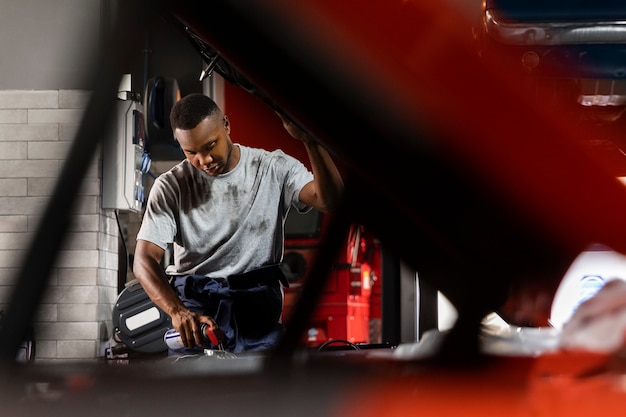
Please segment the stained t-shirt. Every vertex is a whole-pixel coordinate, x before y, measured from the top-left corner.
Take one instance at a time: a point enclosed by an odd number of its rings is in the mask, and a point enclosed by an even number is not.
[[[245,272],[261,266],[281,262],[283,254],[285,217],[292,206],[302,213],[310,209],[298,200],[300,189],[313,178],[312,173],[299,161],[280,150],[268,151],[236,144],[240,149],[240,160],[235,168],[227,173],[211,177],[185,160],[159,176],[151,187],[142,223],[136,239],[149,241],[164,249],[171,243],[174,251],[174,263],[167,268],[166,272],[171,275],[199,274],[214,277],[222,277]]]

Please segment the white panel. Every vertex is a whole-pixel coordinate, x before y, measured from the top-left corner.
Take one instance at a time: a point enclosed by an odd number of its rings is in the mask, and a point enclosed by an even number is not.
[[[131,331],[156,321],[160,320],[160,311],[155,307],[151,307],[153,308],[148,309],[126,319],[126,327]]]
[[[149,158],[144,154],[145,136],[143,109],[140,103],[130,100],[117,100],[113,123],[103,146],[102,207],[111,209],[128,210],[137,212],[142,210],[145,198],[144,193],[144,174],[149,170],[150,162]]]

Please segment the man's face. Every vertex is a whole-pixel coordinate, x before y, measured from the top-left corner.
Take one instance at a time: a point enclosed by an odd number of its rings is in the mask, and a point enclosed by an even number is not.
[[[192,129],[188,130],[175,129],[174,134],[180,145],[188,161],[195,167],[203,171],[210,176],[214,176],[228,172],[235,166],[231,159],[231,155],[233,147],[232,142],[229,136],[230,130],[230,125],[228,119],[225,115],[216,115],[202,120],[197,126]]]

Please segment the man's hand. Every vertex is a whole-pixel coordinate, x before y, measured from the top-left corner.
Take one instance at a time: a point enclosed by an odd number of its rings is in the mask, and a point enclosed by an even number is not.
[[[313,141],[311,139],[307,134],[294,124],[279,113],[276,113],[281,119],[285,129],[292,137],[305,143],[309,143]]]
[[[201,332],[201,324],[206,323],[213,330],[218,328],[217,324],[211,317],[202,315],[199,314],[187,309],[182,309],[171,315],[172,323],[173,327],[180,333],[182,343],[187,347],[191,348],[195,346],[201,346],[206,342]]]

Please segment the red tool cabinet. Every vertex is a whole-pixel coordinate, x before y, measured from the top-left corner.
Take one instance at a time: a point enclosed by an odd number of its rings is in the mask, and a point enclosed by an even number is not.
[[[371,305],[373,284],[379,284],[380,274],[371,267],[379,268],[378,255],[379,249],[372,238],[366,235],[361,226],[353,225],[344,246],[334,265],[322,295],[311,318],[308,331],[302,343],[308,346],[316,346],[334,340],[346,341],[352,343],[370,343],[370,335],[372,311],[380,313],[380,309]],[[326,222],[320,214],[320,232],[314,236],[310,236],[286,239],[285,260],[298,259],[299,273],[293,274],[300,277],[291,280],[291,286],[285,290],[284,321],[288,321],[291,308],[297,301],[303,284],[308,278],[308,271],[315,260],[317,247]]]

